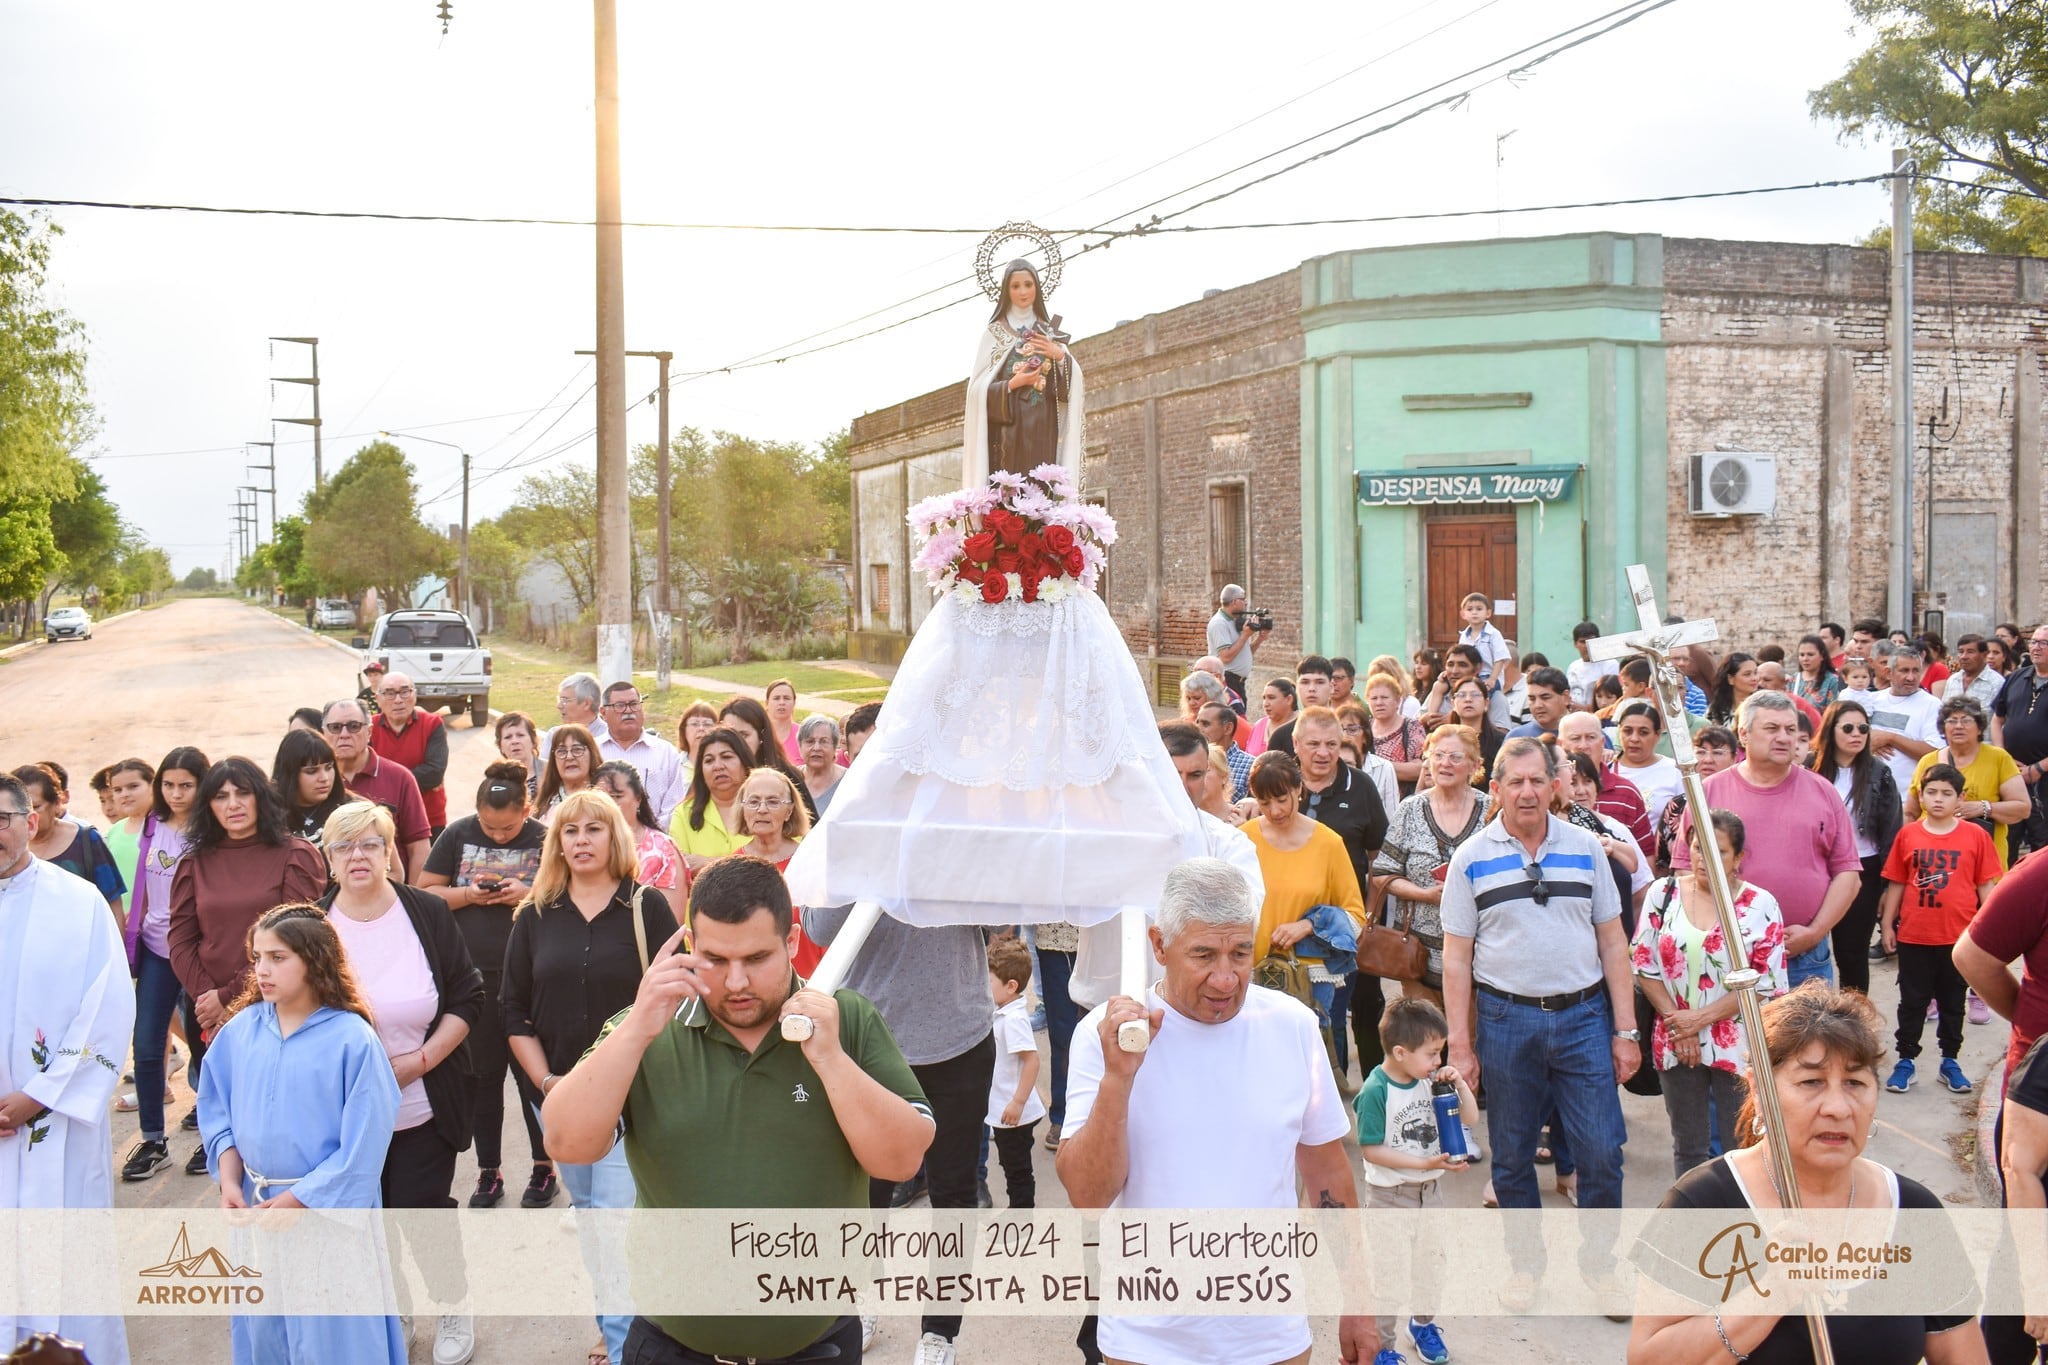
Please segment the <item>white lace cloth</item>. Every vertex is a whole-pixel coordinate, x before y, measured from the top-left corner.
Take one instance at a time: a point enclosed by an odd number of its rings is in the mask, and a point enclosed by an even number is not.
[[[897,918],[916,924],[1097,923],[1129,904],[1152,908],[1169,868],[1206,850],[1195,812],[1161,743],[1140,674],[1106,610],[1094,593],[1076,592],[1058,603],[966,603],[951,594],[941,599],[914,638],[889,692],[877,729],[843,780],[823,821],[801,845],[786,873],[796,903],[827,906],[872,899]]]

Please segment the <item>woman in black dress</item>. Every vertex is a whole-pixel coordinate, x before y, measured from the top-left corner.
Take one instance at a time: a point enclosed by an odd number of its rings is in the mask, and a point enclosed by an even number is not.
[[[1861,993],[1832,991],[1816,980],[1770,1002],[1764,1010],[1766,1040],[1803,1209],[1942,1209],[1942,1201],[1925,1187],[1864,1157],[1879,1095],[1878,1061],[1884,1051],[1878,1013]],[[1847,1310],[1827,1316],[1827,1329],[1836,1361],[1858,1365],[1959,1365],[1987,1360],[1973,1285],[1961,1286],[1954,1312],[1930,1316],[1885,1314],[1881,1283],[1850,1291]],[[1786,1365],[1813,1360],[1806,1319],[1798,1315],[1727,1316],[1705,1313],[1682,1316],[1636,1315],[1626,1356],[1631,1365],[1688,1365],[1746,1359],[1754,1365]],[[1784,1207],[1766,1147],[1754,1122],[1756,1106],[1752,1095],[1736,1122],[1746,1146],[1694,1168],[1675,1182],[1662,1203],[1666,1209],[1780,1210]],[[1717,1299],[1720,1281],[1705,1289],[1700,1268],[1653,1251],[1638,1258],[1652,1277],[1697,1298]],[[1968,1265],[1958,1242],[1950,1262]]]

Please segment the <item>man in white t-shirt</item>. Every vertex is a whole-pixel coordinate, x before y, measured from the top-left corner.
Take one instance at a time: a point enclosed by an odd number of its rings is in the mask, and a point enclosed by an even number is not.
[[[1921,687],[1925,659],[1918,645],[1893,645],[1890,654],[1890,687],[1877,692],[1870,700],[1871,751],[1886,761],[1902,794],[1909,789],[1919,759],[1943,743],[1937,719],[1941,701]]]
[[[1595,661],[1590,658],[1590,642],[1602,633],[1597,623],[1587,619],[1573,628],[1572,641],[1579,657],[1571,663],[1566,671],[1571,695],[1571,705],[1582,710],[1595,710],[1593,688],[1599,677],[1619,673],[1619,662],[1614,660]]]
[[[1313,1011],[1282,993],[1251,985],[1258,904],[1242,874],[1217,858],[1197,858],[1178,866],[1167,878],[1150,944],[1166,975],[1143,1003],[1119,995],[1093,1010],[1075,1031],[1057,1172],[1075,1208],[1187,1209],[1194,1208],[1295,1209],[1297,1175],[1313,1208],[1357,1208],[1355,1178],[1342,1143],[1350,1124],[1325,1055]],[[1097,1343],[1108,1360],[1218,1365],[1289,1365],[1309,1360],[1311,1337],[1307,1316],[1117,1316],[1101,1315]],[[1346,1362],[1371,1360],[1379,1344],[1373,1317],[1340,1318],[1340,1355]],[[1121,1023],[1148,1018],[1153,1036],[1146,1052],[1124,1053],[1115,1041]]]

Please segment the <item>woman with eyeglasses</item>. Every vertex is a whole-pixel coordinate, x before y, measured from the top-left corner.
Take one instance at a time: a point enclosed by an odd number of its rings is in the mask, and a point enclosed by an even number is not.
[[[554,729],[534,804],[544,824],[551,819],[553,809],[567,796],[592,787],[595,770],[600,761],[597,743],[591,731],[581,725],[565,724]]]
[[[694,767],[700,742],[719,724],[716,710],[708,701],[699,700],[691,702],[686,708],[677,723],[677,744],[682,760],[682,770],[686,781]]]
[[[698,761],[693,770],[688,798],[678,805],[672,815],[669,832],[691,874],[712,862],[737,850],[748,841],[738,802],[742,784],[756,765],[751,757],[756,747],[734,729],[718,727],[700,740]]]
[[[451,1192],[458,1155],[471,1143],[471,1071],[466,1040],[486,1006],[485,985],[445,900],[398,880],[395,822],[382,806],[360,800],[339,807],[326,822],[324,845],[335,886],[320,902],[341,942],[401,1091],[396,1119],[381,1176],[382,1205],[387,1208],[444,1209],[457,1207]],[[436,1299],[457,1300],[467,1293],[463,1259],[451,1225],[422,1219],[407,1236],[428,1288]],[[474,1322],[467,1314],[440,1317],[434,1351],[436,1359],[467,1359],[474,1346]]]
[[[1450,722],[1471,729],[1479,738],[1479,776],[1483,781],[1491,772],[1506,734],[1492,723],[1491,700],[1484,684],[1475,678],[1467,678],[1456,686],[1448,698],[1448,711]]]
[[[171,1098],[166,1071],[170,1029],[179,1012],[182,990],[169,958],[168,934],[173,876],[187,848],[187,827],[199,785],[211,764],[200,750],[181,746],[170,751],[153,774],[138,848],[137,875],[125,928],[126,945],[134,975],[137,1000],[134,1039],[134,1106],[140,1121],[140,1139],[122,1167],[123,1181],[144,1181],[169,1164],[164,1108]],[[196,1093],[198,1076],[189,1077]]]
[[[1390,818],[1387,835],[1372,869],[1376,880],[1384,878],[1388,899],[1384,919],[1389,925],[1409,924],[1428,947],[1428,963],[1422,980],[1404,983],[1404,994],[1422,995],[1442,1008],[1442,930],[1439,910],[1445,876],[1455,851],[1485,823],[1492,797],[1472,784],[1480,752],[1479,736],[1467,726],[1449,723],[1428,734],[1420,761],[1428,766],[1432,779],[1430,786],[1403,799]]]
[[[287,830],[283,809],[263,772],[246,757],[229,757],[211,767],[198,788],[191,819],[190,844],[173,877],[167,933],[168,956],[185,993],[184,1033],[192,1054],[192,1079],[197,1085],[208,1039],[226,1021],[229,1004],[241,995],[249,982],[248,936],[251,928],[266,911],[282,904],[314,901],[327,890],[327,865],[318,848]],[[185,1166],[188,1175],[206,1174],[206,1152],[197,1147]],[[151,1093],[138,1064],[138,1099]]]
[[[662,897],[636,882],[633,836],[617,803],[600,791],[588,790],[566,796],[550,823],[534,885],[513,919],[500,1001],[514,1059],[543,1097],[587,1053],[607,1019],[632,1006],[652,954],[675,933],[675,919]],[[636,1192],[622,1142],[593,1164],[561,1163],[558,1168],[575,1208],[632,1208]],[[606,1315],[598,1319],[610,1365],[618,1365],[631,1317]],[[584,1247],[587,1260],[608,1263],[611,1252],[598,1245],[593,1231]]]
[[[753,744],[751,768],[773,768],[790,779],[811,818],[817,819],[817,810],[801,775],[800,768],[792,763],[775,737],[770,716],[760,703],[750,698],[736,697],[729,700],[720,711],[719,726],[736,731]]]
[[[515,910],[534,882],[544,843],[545,827],[530,815],[524,766],[513,760],[489,765],[475,797],[475,814],[455,820],[433,845],[417,884],[441,898],[448,906],[483,979],[488,1004],[467,1038],[473,1075],[471,1096],[478,1176],[468,1207],[491,1208],[503,1200],[505,1188],[501,1173],[506,1073],[512,1071],[532,1160],[530,1178],[519,1203],[526,1208],[547,1207],[559,1189],[554,1166],[544,1150],[537,1114],[540,1097],[531,1091],[523,1071],[512,1064],[502,1012],[495,1004],[502,990],[502,970]]]
[[[272,785],[283,807],[287,829],[318,846],[323,839],[326,820],[337,809],[354,799],[340,781],[333,749],[321,733],[295,729],[287,733],[280,744],[272,769]]]
[[[755,857],[783,872],[811,827],[810,818],[785,777],[773,770],[758,768],[749,774],[740,792],[740,806],[749,841],[737,851],[740,855]],[[803,933],[793,962],[798,975],[807,977],[815,969],[825,949]],[[802,907],[794,907],[796,925],[801,930],[803,914]]]
[[[680,925],[685,915],[684,868],[679,850],[657,822],[639,770],[629,761],[613,760],[599,765],[594,786],[616,801],[634,835],[638,865],[634,876],[642,885],[659,890]]]
[[[1809,762],[1810,769],[1833,784],[1849,812],[1862,871],[1857,895],[1829,936],[1841,988],[1868,993],[1873,932],[1885,886],[1882,871],[1892,843],[1902,825],[1902,799],[1888,764],[1870,749],[1870,714],[1859,701],[1837,701],[1824,712]]]

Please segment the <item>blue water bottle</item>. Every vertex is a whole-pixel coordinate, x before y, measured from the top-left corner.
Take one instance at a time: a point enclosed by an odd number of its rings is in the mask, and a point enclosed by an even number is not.
[[[1456,1087],[1452,1082],[1440,1080],[1432,1084],[1432,1104],[1435,1115],[1440,1149],[1445,1156],[1467,1161],[1471,1156],[1465,1140],[1465,1131],[1461,1115],[1461,1106]]]

